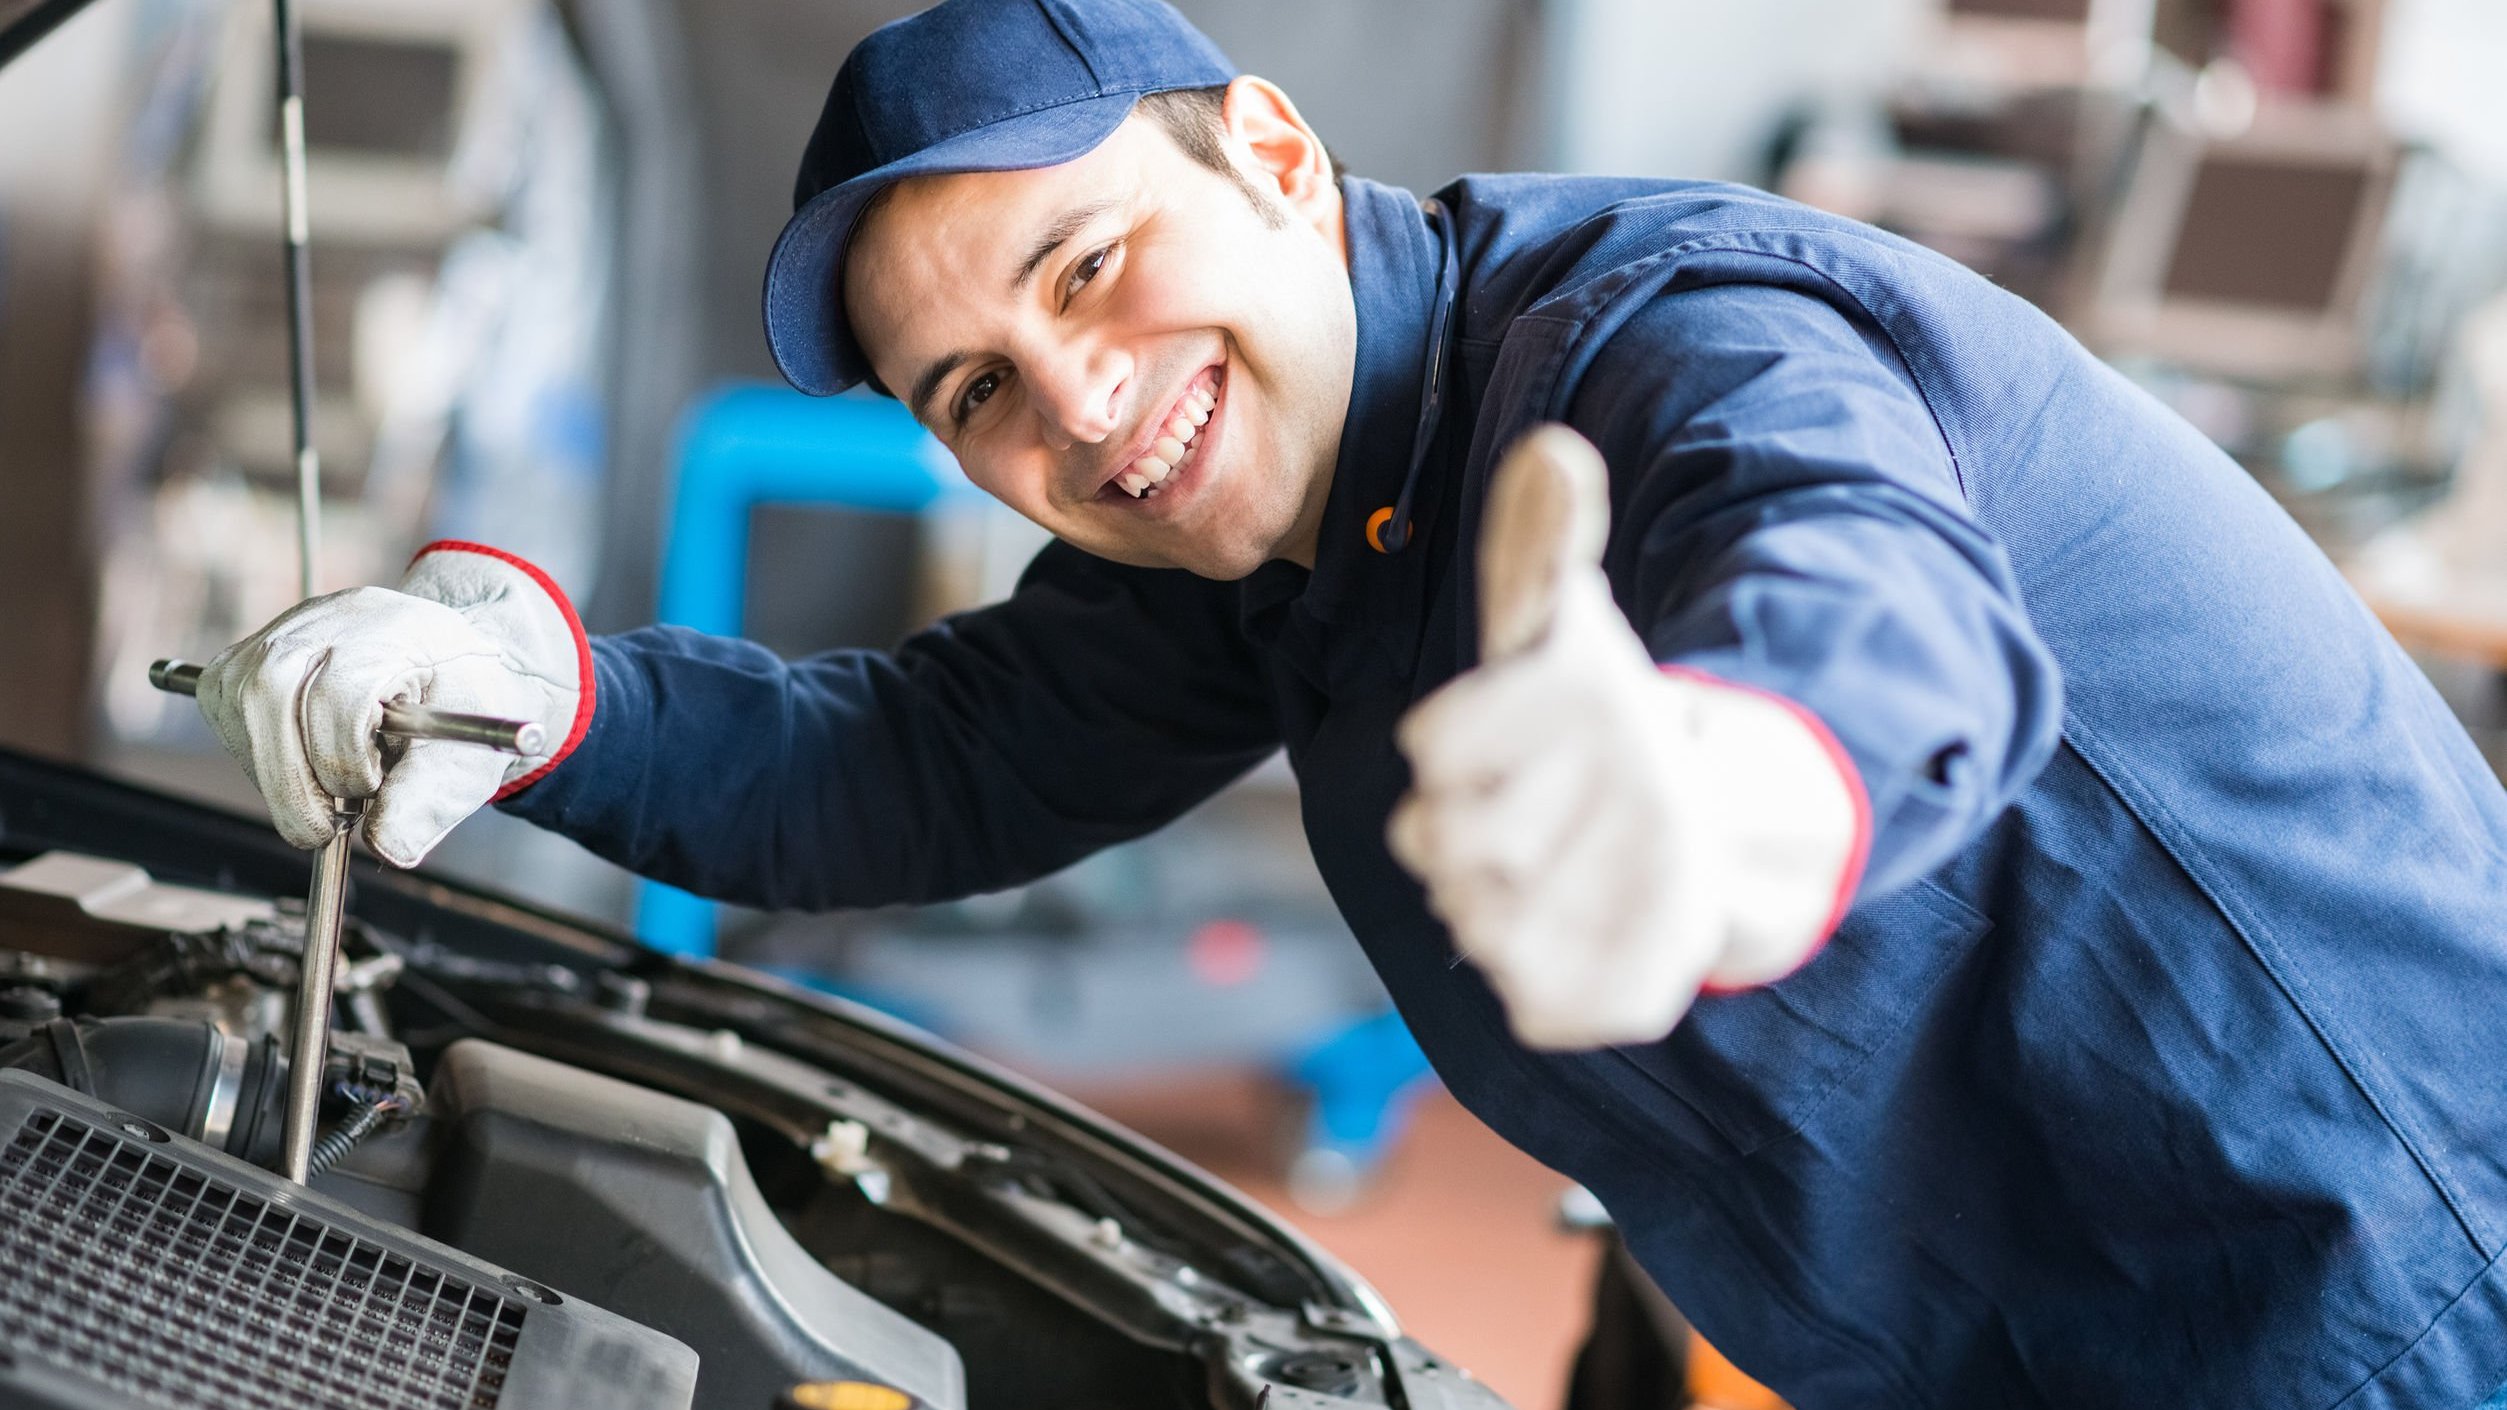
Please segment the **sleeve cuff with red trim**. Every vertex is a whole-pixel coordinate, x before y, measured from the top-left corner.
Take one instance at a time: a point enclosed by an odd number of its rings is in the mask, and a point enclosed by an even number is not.
[[[540,780],[577,749],[591,727],[597,695],[590,643],[571,601],[548,574],[529,561],[493,546],[441,539],[423,547],[415,554],[400,586],[403,592],[441,602],[459,612],[501,648],[507,666],[532,686],[541,706],[537,721],[554,746],[547,753],[516,759],[495,799],[503,801]]]

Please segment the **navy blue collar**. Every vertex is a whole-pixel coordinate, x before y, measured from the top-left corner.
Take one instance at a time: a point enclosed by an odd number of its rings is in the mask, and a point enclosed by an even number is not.
[[[1436,418],[1429,407],[1432,325],[1453,300],[1440,296],[1440,281],[1452,279],[1443,230],[1451,217],[1399,189],[1352,176],[1341,181],[1356,320],[1356,352],[1351,396],[1311,571],[1280,560],[1263,566],[1244,582],[1242,605],[1248,625],[1282,604],[1319,625],[1333,620],[1351,597],[1388,586],[1412,554],[1380,552],[1369,535],[1374,520],[1379,540],[1434,435]]]

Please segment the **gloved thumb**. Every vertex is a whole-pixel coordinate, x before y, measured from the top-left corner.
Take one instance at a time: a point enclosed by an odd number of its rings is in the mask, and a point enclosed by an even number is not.
[[[1609,516],[1607,470],[1599,453],[1584,437],[1562,424],[1537,426],[1514,445],[1496,470],[1488,492],[1480,543],[1480,635],[1482,664],[1497,662],[1540,643],[1557,615],[1564,583],[1575,573],[1598,565],[1607,539]]]
[[[460,822],[491,800],[502,785],[510,760],[506,755],[471,745],[444,741],[414,740],[406,743],[384,773],[382,786],[365,813],[364,831],[369,847],[388,864],[403,868],[415,867]]]

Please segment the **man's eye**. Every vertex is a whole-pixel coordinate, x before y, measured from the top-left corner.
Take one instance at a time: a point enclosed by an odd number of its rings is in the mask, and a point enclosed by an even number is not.
[[[986,372],[969,381],[961,392],[957,401],[955,419],[961,424],[997,391],[1003,378],[1001,372],[995,370]]]
[[[1092,280],[1102,271],[1117,247],[1111,244],[1093,251],[1084,257],[1075,265],[1066,281],[1065,292],[1065,302],[1077,294],[1082,287]]]

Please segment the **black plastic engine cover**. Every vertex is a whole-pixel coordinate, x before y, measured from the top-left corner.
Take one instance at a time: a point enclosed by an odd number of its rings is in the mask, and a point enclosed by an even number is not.
[[[963,1410],[964,1369],[948,1342],[832,1275],[791,1237],[758,1191],[729,1120],[712,1108],[474,1038],[452,1044],[439,1062],[427,1105],[444,1139],[426,1200],[425,1231],[566,1292],[581,1289],[693,1346],[699,1355],[698,1403],[707,1410],[756,1410],[802,1381],[865,1380],[908,1391],[936,1410]]]
[[[29,1072],[0,1071],[0,1342],[0,1410],[28,1407],[222,1406],[272,1410],[610,1410],[683,1410],[693,1402],[696,1355],[669,1337],[368,1216]]]

